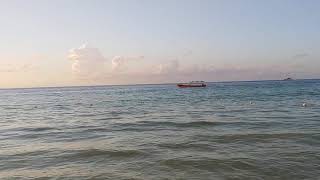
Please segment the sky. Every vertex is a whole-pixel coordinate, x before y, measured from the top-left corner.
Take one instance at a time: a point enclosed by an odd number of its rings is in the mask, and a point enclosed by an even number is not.
[[[281,79],[289,76],[297,79],[304,78],[320,78],[320,1],[315,0],[198,0],[43,0],[0,0],[0,88],[94,85],[156,83],[171,83],[195,80],[214,81],[258,80]]]

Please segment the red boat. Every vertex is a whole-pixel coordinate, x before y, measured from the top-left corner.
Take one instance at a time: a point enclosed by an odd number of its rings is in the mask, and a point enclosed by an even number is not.
[[[180,83],[176,85],[181,88],[196,87],[206,87],[206,85],[204,81],[192,81],[188,83]]]

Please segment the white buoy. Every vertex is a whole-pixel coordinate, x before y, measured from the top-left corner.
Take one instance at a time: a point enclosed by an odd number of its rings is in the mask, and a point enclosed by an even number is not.
[[[307,107],[307,105],[308,104],[304,103],[303,102],[302,107]]]

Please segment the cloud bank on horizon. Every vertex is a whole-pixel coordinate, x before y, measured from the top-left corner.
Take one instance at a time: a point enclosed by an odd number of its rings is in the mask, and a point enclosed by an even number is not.
[[[180,81],[199,80],[211,81],[222,80],[246,80],[254,78],[255,80],[272,79],[278,79],[286,76],[293,72],[299,73],[296,67],[288,65],[262,66],[235,66],[231,65],[219,66],[215,66],[212,64],[195,64],[189,65],[180,63],[182,59],[176,58],[160,63],[147,64],[148,58],[144,56],[123,56],[119,55],[108,59],[102,54],[98,48],[89,47],[88,45],[84,44],[78,48],[74,48],[69,51],[68,58],[72,63],[71,66],[72,73],[75,79],[82,82],[103,83],[151,83],[174,82]],[[308,53],[301,53],[293,56],[293,59],[308,57]],[[183,54],[182,58],[188,55]]]

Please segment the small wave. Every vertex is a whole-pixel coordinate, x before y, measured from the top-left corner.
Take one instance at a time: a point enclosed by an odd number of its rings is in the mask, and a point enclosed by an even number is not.
[[[299,133],[276,133],[272,134],[262,133],[261,134],[257,133],[253,133],[251,134],[232,134],[228,135],[210,136],[199,136],[195,137],[195,139],[200,140],[206,140],[210,139],[211,141],[224,143],[228,143],[247,142],[267,142],[277,140],[292,139],[297,140],[303,138],[315,136],[315,134]]]
[[[60,110],[72,110],[72,108],[71,108],[66,105],[56,104],[58,105],[54,105],[54,108]]]
[[[22,152],[20,152],[16,153],[10,156],[37,156],[45,154],[51,152],[49,151],[43,150],[39,150],[37,151]]]
[[[35,128],[30,128],[26,130],[30,131],[39,132],[43,131],[56,130],[57,130],[57,128],[47,127],[39,127]]]
[[[4,110],[16,110],[21,109],[23,108],[17,107],[3,107]]]
[[[176,169],[188,169],[193,168],[205,170],[210,171],[214,171],[218,169],[229,170],[227,171],[241,170],[256,169],[255,163],[254,160],[250,159],[239,159],[241,158],[233,159],[188,159],[188,157],[187,157],[183,159],[182,158],[170,159],[164,160],[160,162],[160,164]]]
[[[170,149],[174,149],[178,150],[182,149],[184,150],[189,149],[193,149],[199,151],[210,151],[212,150],[212,146],[211,148],[210,144],[206,144],[193,142],[185,142],[181,143],[162,143],[158,145],[158,147],[163,148]]]
[[[9,131],[15,131],[13,132],[21,131],[36,132],[48,131],[53,130],[58,130],[57,128],[51,127],[17,127],[19,128],[6,129]]]
[[[123,119],[120,117],[106,117],[102,118],[97,118],[93,120],[97,120],[99,121],[102,120],[100,121],[109,120],[114,120]]]
[[[92,149],[87,149],[85,150],[77,150],[77,151],[73,153],[74,154],[68,157],[71,158],[88,158],[98,156],[105,156],[117,158],[128,158],[144,155],[144,152],[136,150],[110,150]]]
[[[82,117],[93,117],[97,116],[97,114],[91,113],[92,114],[88,113],[86,114],[80,114],[77,116]]]
[[[181,125],[183,127],[192,127],[207,126],[213,126],[225,124],[225,122],[218,122],[202,121],[194,121],[192,122],[179,124],[178,126]]]
[[[95,128],[88,128],[81,131],[82,133],[89,132],[107,132],[112,131],[110,129],[102,127],[97,127]]]
[[[125,127],[127,126],[131,127],[133,126],[150,127],[162,126],[173,127],[207,127],[219,125],[230,124],[227,122],[220,122],[202,121],[183,122],[179,123],[179,122],[166,121],[138,121],[140,122],[132,123],[120,123],[116,125]]]
[[[265,119],[275,119],[288,120],[299,119],[295,116],[291,116],[287,115],[289,116],[261,116],[258,118]]]

